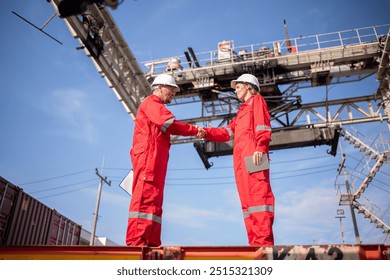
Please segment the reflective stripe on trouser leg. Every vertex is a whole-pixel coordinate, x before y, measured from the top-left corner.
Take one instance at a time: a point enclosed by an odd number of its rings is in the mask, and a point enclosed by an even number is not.
[[[242,210],[246,217],[244,221],[247,233],[249,245],[253,246],[272,245],[274,243],[272,227],[274,218],[274,207],[275,203],[269,179],[269,170],[260,171],[250,174],[247,172],[244,160],[244,155],[253,154],[253,151],[249,152],[251,145],[251,141],[235,142],[233,154],[235,177],[237,185],[237,189],[239,194]],[[260,206],[260,210],[265,210],[260,212],[254,211]]]
[[[126,243],[130,246],[155,246],[157,247],[161,245],[160,237],[161,235],[161,226],[162,218],[153,214],[138,212],[129,212],[127,238]]]
[[[250,174],[241,172],[240,180],[237,183],[244,216],[244,220],[247,232],[249,245],[256,246],[265,246],[274,244],[273,231],[272,227],[274,219],[274,199],[269,180],[260,179],[259,176],[267,176],[269,171],[265,171],[266,175],[261,172]]]
[[[164,182],[160,180],[152,182],[145,181],[142,179],[137,179],[137,185],[133,192],[133,196],[130,204],[129,211],[128,224],[126,236],[126,244],[129,246],[161,246],[161,230],[162,208],[163,188]]]
[[[153,214],[144,213],[140,212],[129,212],[129,217],[127,218],[136,218],[143,219],[155,222],[161,224],[162,218]]]
[[[244,220],[247,232],[249,245],[254,246],[270,246],[274,245],[273,231],[272,227],[274,219],[274,212],[262,211],[260,212],[253,212],[247,215]]]
[[[261,206],[252,206],[247,209],[248,210],[243,213],[244,217],[244,219],[248,218],[250,214],[261,212],[274,212],[274,206],[268,205],[263,205]]]

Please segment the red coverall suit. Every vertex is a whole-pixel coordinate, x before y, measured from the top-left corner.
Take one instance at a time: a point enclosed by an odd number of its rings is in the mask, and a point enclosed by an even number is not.
[[[186,136],[196,135],[198,131],[196,127],[188,124],[176,121],[174,115],[164,106],[159,97],[150,94],[141,104],[136,115],[133,142],[133,146],[130,152],[131,159],[133,167],[133,173],[132,198],[130,203],[126,241],[127,246],[160,246],[163,196],[164,186],[168,162],[170,143],[170,134]]]
[[[249,245],[260,246],[274,244],[273,232],[272,228],[274,217],[274,196],[270,184],[269,169],[249,174],[246,169],[244,157],[251,156],[257,151],[268,154],[271,135],[270,117],[267,105],[262,96],[257,94],[252,96],[244,103],[240,107],[235,118],[225,128],[205,128],[206,132],[205,139],[218,142],[226,142],[234,137],[234,143],[233,156],[235,177],[242,208],[248,237]]]

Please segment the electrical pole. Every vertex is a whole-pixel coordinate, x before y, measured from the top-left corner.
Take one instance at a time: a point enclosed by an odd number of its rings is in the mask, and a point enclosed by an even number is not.
[[[342,223],[342,219],[345,218],[344,214],[344,210],[342,209],[337,209],[337,216],[334,218],[339,218],[340,222],[340,226],[342,241],[343,244],[345,244],[344,233],[343,225]]]
[[[98,192],[97,197],[95,210],[94,215],[94,220],[93,225],[90,242],[90,246],[92,246],[94,245],[96,229],[97,225],[97,221],[98,217],[99,207],[101,195],[103,182],[107,184],[109,186],[111,186],[111,181],[107,181],[107,177],[104,177],[100,174],[99,173],[97,167],[96,170],[96,175],[100,178]],[[103,172],[104,163],[104,159],[103,157],[102,170],[102,174]]]
[[[342,155],[343,159],[342,162],[340,165],[338,172],[340,175],[342,169],[343,171],[343,173],[347,191],[347,193],[349,196],[349,203],[351,214],[354,229],[356,244],[361,244],[361,240],[359,234],[356,218],[354,210],[352,203],[353,198],[352,195],[348,179],[348,177],[345,165],[345,161],[346,159],[345,154]]]

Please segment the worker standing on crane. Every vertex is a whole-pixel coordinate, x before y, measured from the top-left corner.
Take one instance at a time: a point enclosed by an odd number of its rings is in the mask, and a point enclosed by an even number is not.
[[[130,203],[126,238],[126,244],[129,246],[160,246],[163,197],[165,180],[167,169],[170,145],[170,135],[178,135],[187,136],[198,135],[198,137],[204,136],[201,129],[195,126],[182,122],[176,121],[174,115],[163,105],[170,103],[175,94],[180,91],[173,77],[167,74],[161,74],[155,78],[152,84],[152,94],[145,99],[140,105],[136,116],[133,140],[133,144],[130,154],[133,167],[133,175],[132,198]]]
[[[225,128],[204,128],[206,134],[204,139],[219,142],[225,142],[234,138],[234,143],[233,156],[235,177],[242,208],[249,244],[254,246],[273,245],[274,241],[273,232],[272,228],[274,219],[274,197],[270,183],[270,176],[269,169],[257,171],[248,171],[247,163],[244,161],[247,156],[252,161],[253,165],[259,166],[262,160],[266,162],[269,158],[269,147],[271,136],[270,116],[267,105],[263,97],[259,94],[260,86],[257,78],[250,74],[243,74],[238,79],[231,82],[232,89],[234,88],[239,100],[244,101],[241,105],[236,117]]]

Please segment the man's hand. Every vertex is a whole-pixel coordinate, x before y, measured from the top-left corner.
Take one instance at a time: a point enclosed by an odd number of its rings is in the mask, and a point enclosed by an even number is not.
[[[198,139],[203,139],[205,137],[206,133],[206,131],[202,128],[204,127],[196,126],[198,130],[198,132],[196,136]]]

